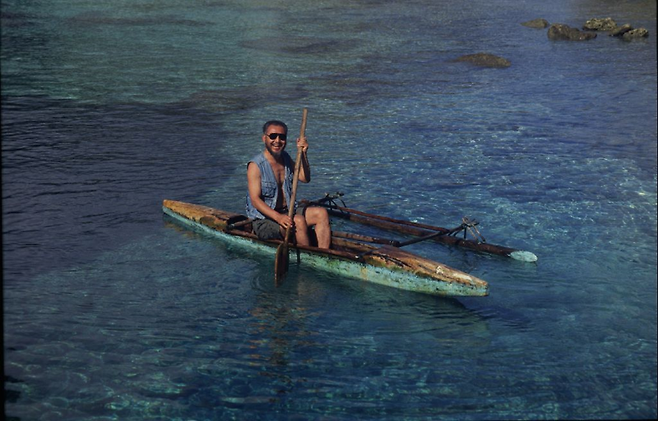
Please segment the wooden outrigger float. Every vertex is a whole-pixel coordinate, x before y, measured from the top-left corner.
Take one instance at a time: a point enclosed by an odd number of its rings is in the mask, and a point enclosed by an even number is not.
[[[289,247],[296,250],[302,264],[340,275],[406,290],[436,295],[451,296],[486,296],[489,292],[488,283],[476,277],[445,265],[402,250],[393,244],[374,246],[339,233],[333,236],[331,250],[292,245]],[[280,240],[259,240],[251,231],[250,221],[243,215],[227,212],[209,207],[170,200],[163,200],[163,212],[178,221],[192,228],[212,235],[234,244],[274,254],[276,248],[281,244]]]
[[[462,219],[462,223],[458,228],[451,229],[381,216],[352,209],[345,206],[341,199],[342,193],[328,194],[320,200],[305,202],[307,204],[325,207],[332,216],[380,228],[386,230],[419,237],[419,239],[406,242],[373,237],[366,238],[358,235],[342,233],[334,233],[338,236],[345,235],[350,238],[368,242],[387,244],[394,246],[406,245],[416,242],[431,239],[448,245],[461,247],[473,250],[512,258],[516,260],[527,262],[534,262],[538,260],[536,255],[531,252],[488,243],[477,228],[478,222],[465,217]],[[466,239],[467,232],[471,234],[474,239]],[[336,200],[340,200],[343,206],[337,205]],[[463,238],[456,237],[463,232]]]

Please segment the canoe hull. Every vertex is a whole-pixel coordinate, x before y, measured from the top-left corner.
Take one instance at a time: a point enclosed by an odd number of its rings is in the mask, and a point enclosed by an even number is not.
[[[385,246],[371,250],[359,259],[357,253],[349,249],[337,250],[324,250],[313,247],[298,247],[301,258],[301,264],[334,274],[360,280],[405,290],[441,296],[488,296],[488,283],[473,276],[449,267],[395,248]],[[253,235],[235,230],[226,231],[228,220],[240,218],[240,214],[234,214],[203,206],[174,201],[165,200],[163,204],[163,212],[180,223],[193,229],[221,239],[228,243],[274,256],[279,241],[264,241],[256,239]]]

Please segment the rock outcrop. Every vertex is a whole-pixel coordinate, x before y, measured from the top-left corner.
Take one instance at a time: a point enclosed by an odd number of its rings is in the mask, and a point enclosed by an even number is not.
[[[547,28],[549,26],[549,22],[546,20],[542,18],[538,18],[530,21],[524,22],[521,24],[524,26],[532,28],[541,29]]]
[[[614,30],[617,26],[616,22],[612,18],[608,17],[609,18],[595,18],[587,20],[583,27],[584,30],[603,31],[610,31]]]
[[[609,35],[615,37],[621,37],[626,33],[634,29],[632,27],[630,24],[624,24],[626,25],[619,26],[613,29]]]
[[[634,28],[629,24],[625,24],[619,27],[612,18],[608,17],[609,18],[594,18],[587,20],[583,27],[584,30],[597,31],[610,31],[610,36],[619,37],[625,40],[630,40],[648,37],[648,30],[645,28]]]
[[[644,27],[634,28],[629,24],[618,26],[614,19],[609,17],[605,18],[593,18],[586,21],[582,28],[582,33],[578,28],[573,28],[565,24],[557,23],[550,25],[547,35],[550,40],[584,41],[593,39],[597,37],[596,32],[609,32],[609,36],[616,37],[628,41],[645,38],[649,36],[649,31]],[[538,18],[525,22],[521,23],[523,26],[540,29],[548,27],[550,23],[542,18]]]
[[[575,28],[569,27],[568,25],[556,23],[551,25],[548,31],[548,38],[552,40],[584,41],[596,38],[598,34],[591,32],[582,32]]]
[[[633,29],[628,31],[623,34],[623,39],[629,41],[635,39],[644,38],[648,37],[649,33],[647,29],[643,28],[636,28],[638,29]]]

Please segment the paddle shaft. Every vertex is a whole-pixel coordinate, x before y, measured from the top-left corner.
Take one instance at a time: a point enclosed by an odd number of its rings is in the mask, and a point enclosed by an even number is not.
[[[288,261],[288,245],[292,231],[292,224],[287,227],[283,243],[279,247],[275,256],[275,282],[278,282],[284,276],[287,271]],[[298,147],[297,152],[293,177],[293,183],[291,196],[288,205],[289,210],[288,213],[289,218],[294,221],[295,203],[301,165],[302,153],[302,149]],[[300,132],[300,138],[304,137],[305,133],[308,110],[304,107]]]
[[[292,191],[290,199],[290,203],[288,203],[289,210],[288,214],[289,218],[293,219],[295,211],[295,203],[297,190],[299,179],[299,175],[301,167],[302,155],[302,149],[298,147],[296,157],[294,173],[293,178],[293,182]],[[304,137],[308,112],[306,108],[304,108],[303,113],[301,126],[300,133],[300,138]],[[290,242],[289,241],[292,230],[292,226],[288,226],[286,230],[286,237],[284,243]]]

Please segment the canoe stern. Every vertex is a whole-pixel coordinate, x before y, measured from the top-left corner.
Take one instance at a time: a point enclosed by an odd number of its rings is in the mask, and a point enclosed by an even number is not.
[[[413,274],[418,278],[414,282],[420,282],[425,290],[432,290],[435,294],[457,296],[489,296],[489,286],[487,282],[474,276],[435,261],[418,256],[392,246],[384,246],[367,256],[366,262],[374,266],[382,266],[394,271],[396,270]]]

